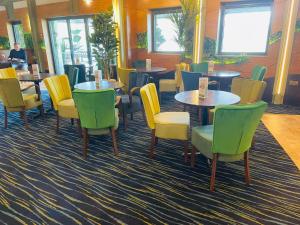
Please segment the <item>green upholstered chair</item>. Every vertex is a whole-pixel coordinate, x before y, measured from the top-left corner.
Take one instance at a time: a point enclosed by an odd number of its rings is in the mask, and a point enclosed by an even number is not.
[[[208,73],[208,70],[209,66],[208,62],[204,62],[202,63],[192,63],[191,66],[191,72],[204,73]]]
[[[254,67],[252,71],[251,78],[253,80],[263,81],[264,79],[265,73],[266,75],[267,68],[263,66],[258,65]]]
[[[260,122],[262,116],[267,107],[267,103],[261,101],[257,103],[246,105],[221,106],[216,108],[213,125],[192,128],[192,143],[193,147],[191,159],[192,168],[195,163],[196,151],[198,151],[209,159],[212,159],[212,169],[210,185],[210,191],[214,191],[214,187],[217,163],[217,161],[232,162],[244,159],[245,167],[245,180],[248,185],[250,183],[249,160],[249,152],[255,132]]]
[[[123,119],[125,127],[126,130],[127,128],[128,123],[127,116],[129,113],[131,117],[131,120],[133,120],[133,116],[135,112],[142,112],[144,119],[145,119],[144,111],[142,107],[142,104],[140,96],[140,88],[148,83],[149,79],[149,75],[147,74],[139,74],[136,72],[133,72],[129,73],[129,84],[128,82],[129,89],[128,94],[123,95],[121,96],[122,112]]]
[[[39,109],[41,114],[43,114],[43,106],[41,98],[38,94],[22,94],[22,93],[19,81],[15,78],[8,78],[4,79],[0,79],[0,98],[2,101],[4,108],[4,117],[5,121],[4,125],[6,129],[8,125],[8,112],[20,112],[20,116],[24,121],[26,129],[28,127],[27,119],[26,115],[26,111],[31,109],[38,108]]]
[[[80,90],[76,90],[73,92],[73,96],[77,110],[78,110],[80,122],[83,129],[84,145],[83,152],[85,159],[87,156],[88,140],[89,135],[105,135],[110,133],[112,137],[113,145],[113,151],[115,155],[118,155],[118,150],[115,131],[118,129],[119,120],[118,115],[118,109],[115,108],[115,91],[112,89],[108,89],[104,90],[90,91]]]
[[[145,68],[146,66],[146,60],[137,60],[132,63],[133,68],[137,68],[135,69],[141,68]]]

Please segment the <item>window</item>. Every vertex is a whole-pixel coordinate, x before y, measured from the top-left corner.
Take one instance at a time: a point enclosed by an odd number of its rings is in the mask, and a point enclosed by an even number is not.
[[[218,53],[222,55],[249,54],[255,55],[266,54],[268,44],[273,1],[267,0],[260,0],[258,1],[236,2],[224,3],[222,4],[221,13],[220,27],[218,47]]]
[[[181,52],[182,50],[176,41],[178,36],[176,32],[176,27],[171,18],[172,13],[178,13],[178,8],[170,8],[172,9],[167,9],[153,10],[152,13],[152,50],[155,52]]]
[[[76,64],[78,63],[86,65],[89,70],[89,74],[97,64],[96,60],[92,53],[92,48],[89,42],[88,37],[93,31],[92,22],[92,16],[82,16],[80,17],[61,18],[55,19],[50,19],[48,22],[51,45],[55,68],[55,73],[64,73],[64,64]]]
[[[11,23],[12,24],[12,28],[14,37],[14,42],[16,42],[20,44],[21,48],[25,48],[26,46],[25,47],[24,35],[22,23],[20,21],[16,21]]]

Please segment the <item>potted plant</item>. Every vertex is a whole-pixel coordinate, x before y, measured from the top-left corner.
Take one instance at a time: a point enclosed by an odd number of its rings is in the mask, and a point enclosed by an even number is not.
[[[93,47],[93,53],[98,63],[98,67],[103,73],[105,79],[110,79],[111,69],[110,64],[117,58],[118,44],[119,42],[116,36],[117,23],[113,22],[113,12],[114,11],[110,10],[106,12],[101,12],[93,17],[93,21],[94,33],[90,36],[89,40]]]
[[[188,62],[192,60],[193,51],[194,39],[195,25],[195,21],[199,13],[198,0],[180,0],[181,5],[181,9],[178,9],[174,14],[173,12],[170,16],[172,21],[175,25],[175,30],[177,34],[177,40],[176,40],[179,45],[183,50],[183,52],[181,55],[182,61],[186,61]]]

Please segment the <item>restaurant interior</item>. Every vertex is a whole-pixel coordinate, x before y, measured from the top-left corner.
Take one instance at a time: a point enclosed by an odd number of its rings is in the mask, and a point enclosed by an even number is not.
[[[0,0],[0,224],[232,224],[300,224],[300,0]]]

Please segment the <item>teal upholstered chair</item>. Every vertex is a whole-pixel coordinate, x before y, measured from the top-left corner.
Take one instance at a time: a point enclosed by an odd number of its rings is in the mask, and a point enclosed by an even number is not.
[[[69,81],[71,89],[72,90],[73,90],[75,85],[78,84],[79,69],[74,66],[71,66],[68,71],[68,74],[67,74]]]
[[[118,129],[119,120],[118,115],[118,109],[115,108],[115,91],[112,89],[107,89],[105,90],[90,91],[80,90],[76,90],[73,92],[73,96],[79,115],[80,122],[83,129],[84,145],[83,153],[85,158],[87,157],[88,139],[88,135],[100,135],[111,134],[113,143],[114,154],[118,156],[118,150],[115,131]]]
[[[208,70],[209,66],[208,62],[204,62],[202,63],[197,63],[199,64],[193,63],[191,65],[191,72],[204,73],[208,73]]]
[[[195,163],[196,151],[198,150],[202,154],[209,159],[212,159],[212,169],[210,185],[210,191],[214,191],[214,187],[217,163],[218,161],[232,162],[242,160],[244,157],[245,169],[245,180],[248,185],[250,182],[249,159],[249,150],[251,147],[253,137],[263,114],[267,107],[267,103],[261,101],[254,104],[242,105],[224,106],[216,107],[213,125],[192,128],[192,143],[193,147],[191,161],[192,168]]]
[[[253,80],[257,80],[262,81],[264,80],[265,73],[266,75],[267,68],[263,66],[258,65],[254,67],[252,71],[251,79]]]
[[[133,68],[137,68],[135,69],[141,68],[145,68],[146,66],[146,60],[137,60],[132,63]]]

